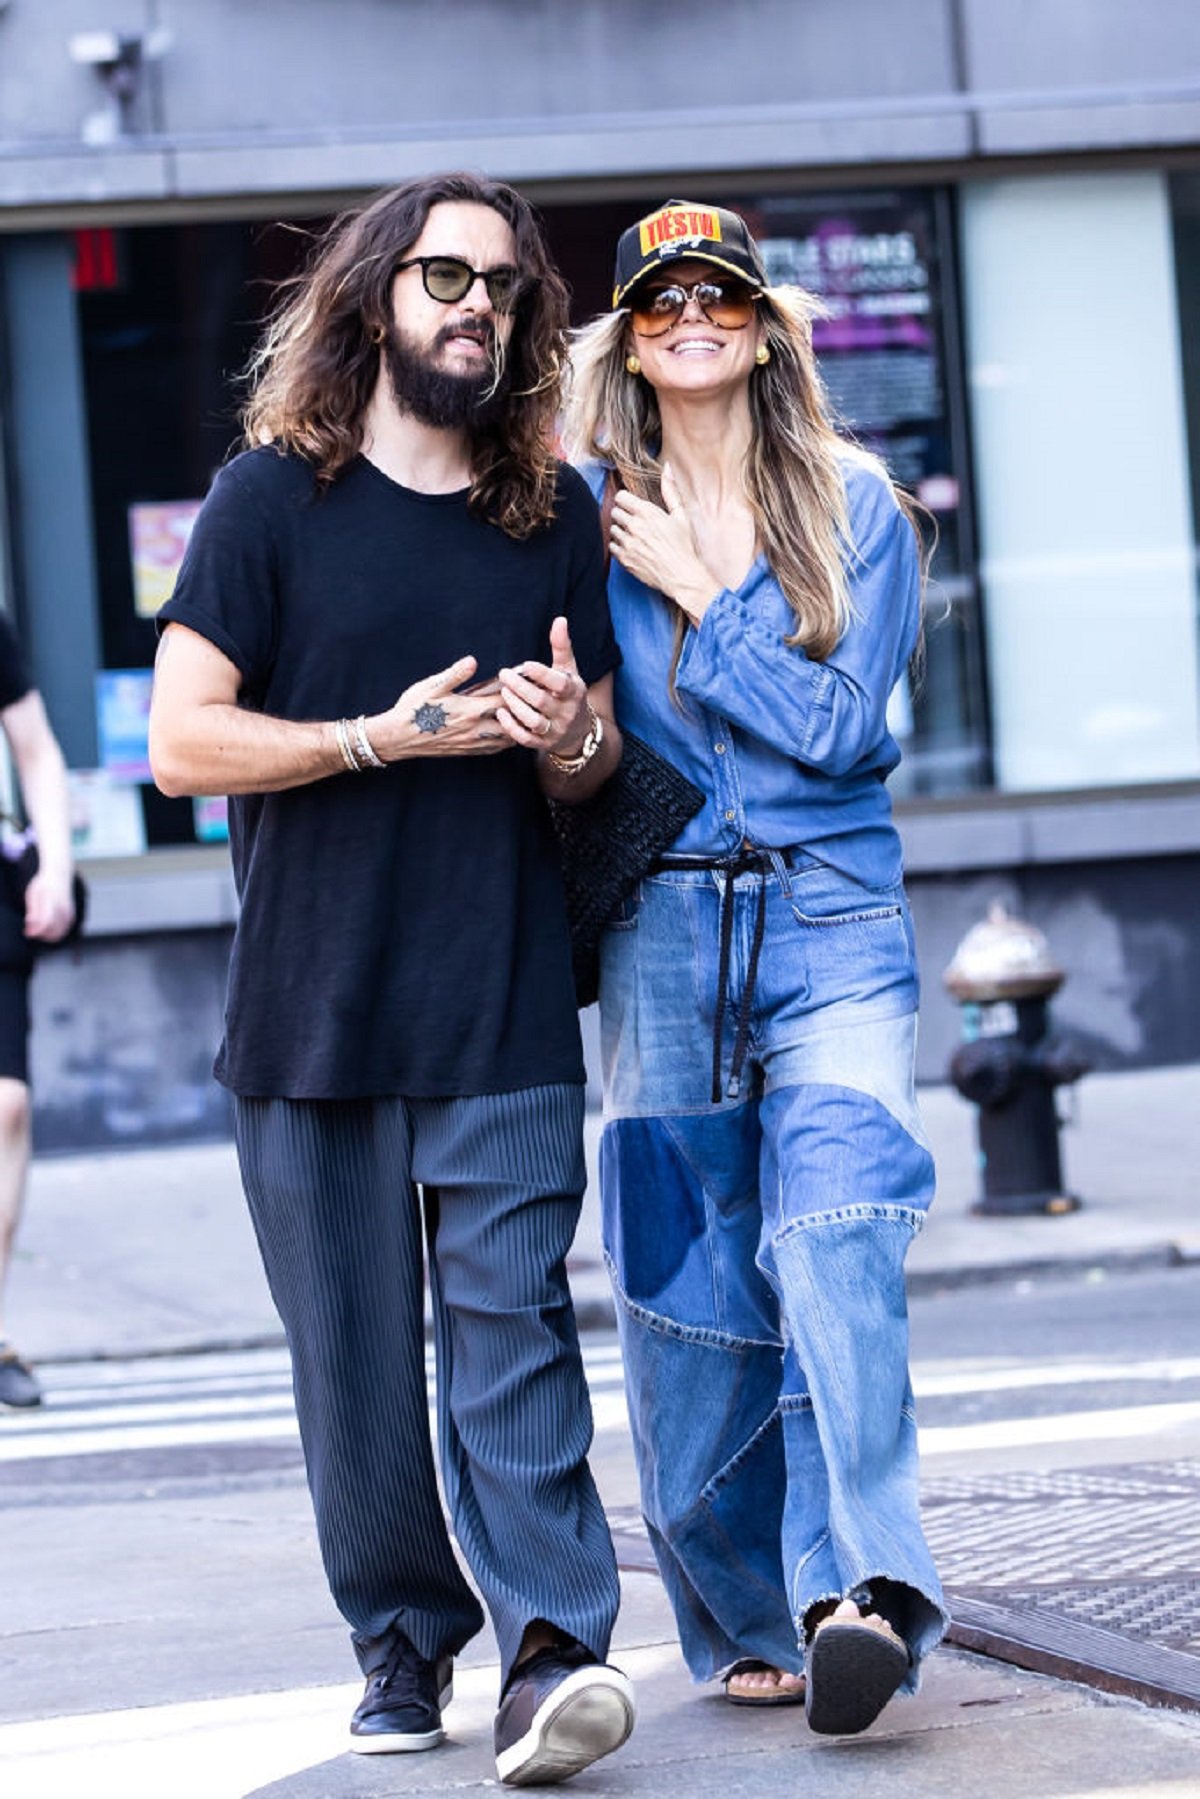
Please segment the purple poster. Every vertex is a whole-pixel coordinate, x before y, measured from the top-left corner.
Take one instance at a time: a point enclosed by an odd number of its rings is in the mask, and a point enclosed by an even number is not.
[[[948,426],[941,284],[933,203],[929,193],[911,190],[900,193],[765,197],[747,209],[765,255],[770,282],[798,284],[820,298],[824,315],[814,322],[813,340],[834,413],[860,443],[882,456],[894,476],[951,528],[960,497]]]

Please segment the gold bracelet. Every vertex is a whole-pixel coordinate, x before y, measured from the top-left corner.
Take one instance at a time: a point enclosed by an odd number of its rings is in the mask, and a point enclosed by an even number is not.
[[[552,751],[547,752],[548,760],[559,773],[569,776],[577,775],[590,763],[602,744],[604,735],[603,721],[588,702],[588,729],[579,752],[574,757],[563,757]]]

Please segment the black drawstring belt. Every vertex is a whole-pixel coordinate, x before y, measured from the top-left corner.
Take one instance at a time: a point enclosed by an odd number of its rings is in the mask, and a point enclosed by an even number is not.
[[[765,934],[767,878],[773,867],[769,856],[761,849],[744,849],[727,858],[663,857],[656,861],[651,870],[712,870],[722,877],[719,954],[716,1001],[712,1040],[712,1104],[721,1102],[721,1050],[731,956],[736,876],[754,871],[758,876],[755,918],[746,978],[737,1012],[733,1052],[725,1097],[732,1100],[740,1097],[741,1077],[746,1055],[760,955]],[[779,852],[788,866],[792,865],[790,851]]]

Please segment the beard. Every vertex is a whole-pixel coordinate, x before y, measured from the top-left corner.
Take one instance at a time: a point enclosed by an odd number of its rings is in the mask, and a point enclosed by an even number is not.
[[[496,340],[493,328],[485,322],[474,328],[451,322],[439,332],[428,352],[416,346],[393,322],[382,347],[392,393],[399,410],[426,425],[440,429],[476,428],[493,420],[500,408],[507,379],[502,371],[498,380],[495,367]],[[439,368],[434,358],[451,338],[464,335],[474,335],[488,352],[489,360],[485,367],[460,373]]]

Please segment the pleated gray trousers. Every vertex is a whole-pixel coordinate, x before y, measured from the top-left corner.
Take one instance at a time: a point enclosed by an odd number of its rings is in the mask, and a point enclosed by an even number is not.
[[[270,1288],[289,1340],[297,1412],[326,1576],[364,1667],[374,1661],[379,1643],[400,1629],[427,1659],[457,1652],[483,1624],[481,1609],[455,1559],[437,1489],[426,1392],[422,1208],[435,1332],[440,1463],[454,1533],[491,1614],[506,1678],[528,1622],[544,1618],[605,1657],[620,1592],[610,1535],[586,1459],[593,1424],[565,1267],[585,1184],[582,1143],[583,1087],[553,1085],[508,1093],[463,1098],[330,1101],[238,1098],[235,1134],[242,1177]]]

